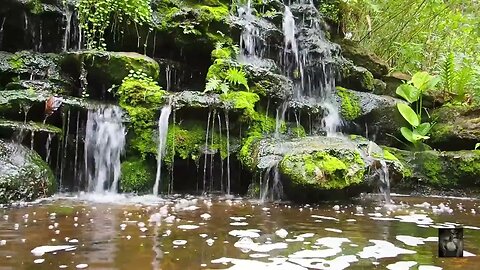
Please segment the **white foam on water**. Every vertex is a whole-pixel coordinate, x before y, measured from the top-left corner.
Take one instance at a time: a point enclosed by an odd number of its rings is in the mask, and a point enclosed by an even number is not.
[[[171,244],[179,246],[187,244],[187,240],[175,240],[171,242],[173,243]]]
[[[316,245],[320,245],[331,248],[339,248],[344,243],[350,243],[351,241],[347,238],[329,237],[325,237],[318,239],[315,243]]]
[[[277,243],[273,243],[263,244],[255,243],[251,238],[247,237],[243,237],[238,241],[234,244],[234,246],[240,249],[244,252],[254,251],[255,252],[265,253],[278,249],[284,249],[288,248],[288,244],[283,242]]]
[[[428,225],[433,224],[433,220],[430,218],[425,214],[409,214],[411,215],[406,215],[396,216],[394,217],[400,220],[400,222],[413,223],[424,225]]]
[[[332,217],[327,216],[315,215],[311,215],[312,218],[327,220],[339,221],[339,219]]]
[[[35,248],[31,250],[31,253],[35,256],[41,256],[46,253],[48,253],[65,250],[68,249],[76,248],[75,246],[67,245],[60,245],[56,246],[40,246]]]
[[[369,242],[374,243],[374,245],[365,247],[362,251],[358,253],[358,257],[359,256],[364,259],[372,257],[378,259],[384,258],[395,257],[402,254],[415,254],[416,251],[404,249],[397,247],[393,244],[387,241],[381,240],[369,240]]]
[[[199,228],[199,226],[197,225],[181,225],[177,226],[178,229],[187,230],[193,230]]]
[[[309,270],[296,264],[290,263],[283,259],[281,260],[275,260],[272,262],[262,262],[254,260],[238,259],[222,257],[223,258],[211,260],[211,263],[216,264],[226,264],[230,263],[234,266],[226,269],[235,270],[244,270],[246,269],[265,270]]]
[[[40,264],[44,262],[46,260],[44,259],[35,259],[34,262],[36,264]]]
[[[231,219],[238,222],[244,220],[246,220],[246,217],[230,217],[230,219]]]
[[[326,258],[337,255],[338,253],[342,252],[342,249],[337,247],[337,248],[320,249],[316,250],[304,250],[298,251],[292,254],[288,255],[289,258],[294,259],[316,258]]]
[[[296,237],[306,238],[310,238],[314,236],[316,234],[312,233],[303,233],[305,234],[301,234]]]
[[[472,257],[476,256],[476,255],[470,252],[464,250],[463,253],[463,257]]]
[[[404,235],[400,235],[396,236],[396,239],[402,242],[407,245],[412,246],[416,246],[425,244],[425,239],[421,237],[417,237]]]
[[[370,219],[380,221],[397,221],[400,219],[388,217],[370,217]]]
[[[159,197],[151,195],[144,195],[140,196],[132,194],[124,193],[117,193],[106,191],[99,193],[89,193],[83,192],[70,194],[60,193],[53,196],[53,200],[67,200],[88,202],[102,204],[129,205],[157,205],[166,202],[165,200]]]
[[[343,231],[339,229],[329,228],[325,228],[326,232],[327,231],[338,233],[342,233]]]
[[[88,267],[88,264],[79,264],[75,266],[77,267],[75,268],[80,269],[84,269]]]
[[[424,265],[420,265],[418,268],[418,270],[441,270],[444,268],[436,266]]]
[[[319,259],[289,259],[289,261],[310,269],[336,270],[340,270],[345,269],[349,267],[351,263],[359,261],[355,255],[346,255],[344,256],[340,256],[335,258],[331,260]]]
[[[233,222],[229,224],[232,226],[246,226],[249,224],[246,222]]]
[[[392,264],[387,265],[387,269],[392,270],[407,270],[416,265],[418,263],[414,261],[400,261]]]
[[[260,237],[260,235],[257,231],[259,230],[255,230],[249,229],[247,230],[233,230],[229,232],[229,236],[230,235],[238,237],[245,237],[256,238]]]
[[[288,234],[288,230],[287,232],[286,230],[282,228],[283,229],[280,229],[276,231],[275,230],[275,234],[281,238],[286,238]]]
[[[464,230],[465,229],[480,230],[480,227],[472,226],[470,226],[466,225],[468,226],[463,226]]]
[[[249,257],[254,258],[265,258],[270,256],[269,254],[259,253],[253,253],[255,254],[250,254]]]

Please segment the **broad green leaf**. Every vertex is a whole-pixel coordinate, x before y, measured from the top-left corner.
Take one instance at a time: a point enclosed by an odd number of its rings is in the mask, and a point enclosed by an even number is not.
[[[441,81],[441,77],[437,76],[433,76],[427,84],[426,83],[425,89],[422,90],[425,91],[430,90],[435,88],[437,84]]]
[[[410,142],[414,143],[418,142],[413,138],[413,133],[410,129],[406,127],[402,127],[400,131],[404,138]]]
[[[409,84],[403,84],[396,88],[396,94],[402,97],[407,101],[410,103],[412,103],[418,100],[420,96],[420,91],[415,87]]]
[[[418,88],[421,91],[425,90],[425,88],[429,82],[432,78],[432,76],[427,73],[429,72],[418,72],[414,74],[411,81],[412,81],[414,87]]]
[[[414,129],[412,133],[412,136],[415,141],[426,140],[430,138],[429,136],[425,136],[418,133],[417,130]]]
[[[398,102],[397,107],[400,113],[403,117],[408,122],[414,127],[417,127],[420,123],[419,119],[417,115],[414,111],[409,105],[403,103],[399,103]]]
[[[419,125],[414,131],[415,131],[420,135],[425,136],[427,135],[431,128],[431,124],[427,122]]]

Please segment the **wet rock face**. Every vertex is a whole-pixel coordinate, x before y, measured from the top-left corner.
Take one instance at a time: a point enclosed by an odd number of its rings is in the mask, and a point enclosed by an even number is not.
[[[377,56],[369,52],[364,50],[351,41],[345,40],[341,40],[340,44],[342,48],[342,54],[347,58],[352,60],[355,65],[363,67],[367,69],[372,73],[375,78],[381,78],[388,73],[389,68],[386,62],[381,59]]]
[[[431,133],[431,138],[430,142],[441,149],[450,150],[469,149],[473,149],[476,142],[480,142],[480,106],[476,105],[452,104],[448,104],[436,109],[432,111],[432,118],[438,122],[433,127]]]
[[[24,146],[18,144],[0,140],[0,203],[7,203],[18,200],[29,201],[42,197],[49,196],[54,193],[56,186],[52,171],[39,155],[33,151],[28,149]]]
[[[432,188],[442,191],[464,190],[478,191],[478,187],[480,183],[480,150],[462,151],[448,151],[446,152],[432,151],[412,152],[391,148],[387,149],[398,158],[405,168],[406,172],[402,181],[398,182],[398,188],[405,189],[410,191],[425,187]]]
[[[261,171],[278,165],[283,184],[288,187],[285,191],[291,200],[304,200],[304,192],[308,193],[312,198],[319,199],[330,192],[338,194],[345,193],[352,195],[363,190],[371,184],[370,170],[375,170],[378,166],[378,162],[382,160],[386,162],[389,169],[393,175],[401,175],[403,168],[395,158],[391,158],[391,154],[386,155],[379,146],[360,137],[350,138],[314,136],[292,139],[266,139],[260,140],[253,144],[250,152],[252,156],[253,164],[252,171]],[[330,195],[322,199],[331,198]]]

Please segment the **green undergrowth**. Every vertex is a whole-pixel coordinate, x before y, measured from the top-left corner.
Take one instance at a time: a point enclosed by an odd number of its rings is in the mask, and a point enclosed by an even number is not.
[[[344,88],[340,87],[337,87],[337,92],[339,96],[341,99],[341,111],[342,115],[345,120],[350,120],[350,121],[355,119],[361,115],[361,108],[358,102],[358,100],[354,95]]]
[[[151,154],[156,155],[157,151],[157,146],[155,133],[157,116],[159,109],[164,102],[164,97],[166,93],[157,83],[140,71],[134,72],[133,70],[124,80],[122,84],[118,89],[116,93],[119,99],[119,103],[122,108],[126,110],[130,118],[130,125],[133,132],[133,136],[131,136],[130,147],[139,153],[142,158],[145,158],[147,154]]]
[[[206,145],[206,128],[204,122],[190,121],[185,121],[180,124],[174,124],[169,127],[167,138],[166,155],[164,159],[165,164],[169,167],[173,164],[174,158],[178,157],[182,159],[190,159],[198,163],[200,157],[206,151],[210,153],[219,153],[221,158],[225,159],[229,154],[227,150],[227,139],[224,134],[220,135],[217,128],[212,135],[210,129],[208,140]],[[212,136],[213,138],[213,144],[212,141]]]
[[[120,189],[124,192],[134,192],[139,193],[151,191],[155,180],[155,172],[153,171],[153,167],[149,165],[147,161],[139,159],[133,159],[122,162],[121,168],[121,172]]]

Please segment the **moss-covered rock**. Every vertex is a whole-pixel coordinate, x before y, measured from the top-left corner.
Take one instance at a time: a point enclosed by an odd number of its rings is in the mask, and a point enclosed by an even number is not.
[[[159,72],[159,65],[155,60],[144,55],[132,52],[115,52],[93,51],[83,51],[79,52],[67,53],[62,62],[62,66],[64,70],[70,71],[74,70],[74,73],[80,74],[81,67],[82,63],[88,74],[89,83],[93,83],[97,85],[105,85],[107,88],[114,84],[116,85],[120,85],[125,77],[130,74],[130,71],[140,71],[154,80],[158,80]]]
[[[431,116],[436,122],[431,131],[431,139],[427,142],[441,149],[449,150],[472,149],[474,148],[475,143],[480,142],[480,105],[469,105],[457,103],[449,103],[432,111]]]
[[[361,108],[359,104],[358,98],[350,91],[346,89],[341,87],[337,87],[337,93],[340,98],[341,108],[341,113],[342,117],[346,120],[353,120],[357,118],[361,115]]]
[[[338,85],[349,89],[353,89],[357,91],[371,92],[375,89],[374,78],[371,72],[366,69],[366,68],[354,66],[350,62],[346,62],[340,69],[340,74],[341,80],[337,83]]]
[[[128,192],[143,193],[151,191],[153,187],[155,180],[155,173],[152,166],[149,165],[147,161],[139,159],[134,160],[129,160],[122,162],[121,166],[121,170],[120,189],[124,192]]]
[[[289,178],[292,182],[292,186],[303,187],[320,190],[339,189],[350,187],[352,185],[359,184],[364,180],[365,164],[360,156],[360,153],[356,149],[348,150],[345,149],[341,151],[316,151],[310,154],[286,155],[280,163],[280,170],[282,174]]]
[[[116,93],[119,99],[119,104],[128,114],[130,118],[130,122],[129,126],[132,133],[129,138],[130,142],[130,148],[136,151],[144,158],[148,154],[156,155],[157,151],[157,146],[155,134],[157,119],[160,106],[164,103],[165,93],[158,84],[148,78],[142,78],[128,77],[123,82]]]
[[[29,122],[22,122],[14,121],[3,119],[0,118],[0,135],[4,131],[11,132],[23,130],[38,133],[61,134],[62,134],[62,130],[59,128],[54,126],[41,123]]]
[[[388,147],[388,151],[394,154],[403,165],[408,173],[404,175],[403,180],[394,185],[401,189],[414,190],[421,188],[428,188],[436,190],[448,192],[474,190],[478,191],[480,186],[480,150],[462,151],[448,151],[444,152],[434,151],[411,152]]]
[[[363,48],[359,46],[352,41],[344,39],[339,43],[342,48],[342,54],[347,58],[353,61],[355,65],[363,67],[367,69],[372,73],[375,78],[380,78],[388,73],[389,69],[388,64],[373,53],[367,51]]]
[[[56,188],[56,183],[52,171],[37,153],[21,145],[0,140],[0,203],[9,203],[13,201],[31,201],[38,198],[52,195]]]

